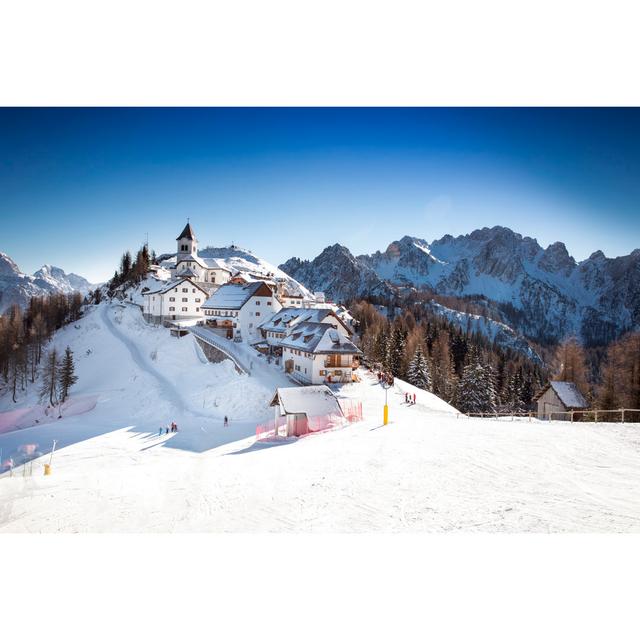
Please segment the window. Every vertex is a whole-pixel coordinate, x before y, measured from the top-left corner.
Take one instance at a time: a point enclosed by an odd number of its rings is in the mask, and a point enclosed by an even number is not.
[[[299,365],[295,365],[295,369],[296,371],[300,371],[300,367]]]
[[[187,312],[188,308],[186,307],[182,307],[182,311],[185,312]]]
[[[256,300],[255,302],[256,306],[259,306],[261,304],[260,301]]]
[[[188,302],[188,298],[184,298],[183,296],[182,300],[183,304],[185,302]]]
[[[196,312],[199,312],[199,308],[197,306],[196,308]]]
[[[260,312],[256,312],[255,314],[256,316],[260,316]]]
[[[182,291],[182,293],[188,293],[188,288],[183,288]]]
[[[196,293],[195,287],[193,290],[192,288],[192,293]]]
[[[201,299],[200,298],[196,298],[195,301],[196,303],[200,303],[201,301]]]
[[[169,307],[169,311],[175,311],[175,307]]]
[[[271,300],[270,302],[269,300],[267,303],[267,306],[271,306],[272,304]]]
[[[175,302],[175,297],[170,297],[169,300],[171,302]]]

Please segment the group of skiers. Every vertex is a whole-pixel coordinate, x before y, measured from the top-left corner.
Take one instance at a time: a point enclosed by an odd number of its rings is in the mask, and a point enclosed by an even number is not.
[[[164,430],[164,434],[174,433],[178,431],[178,427],[175,421],[172,421],[169,426],[165,427],[159,427],[158,438],[162,435]],[[224,416],[224,427],[229,427],[229,420],[227,416]]]
[[[388,372],[378,371],[377,374],[378,380],[380,383],[384,383],[388,386],[393,386],[394,382],[394,378],[392,374]]]
[[[164,427],[165,434],[174,433],[178,431],[178,427],[175,421],[172,421],[170,425],[166,427]],[[158,435],[159,437],[162,435],[163,431],[163,427],[161,427],[160,426]]]
[[[415,404],[416,402],[416,395],[414,392],[413,394],[406,392],[405,395],[405,403],[410,404]]]

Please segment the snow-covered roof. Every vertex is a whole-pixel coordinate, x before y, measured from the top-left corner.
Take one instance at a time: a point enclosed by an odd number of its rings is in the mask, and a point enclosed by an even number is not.
[[[189,268],[182,270],[180,273],[181,277],[185,278],[196,277],[197,277],[197,274],[190,268]]]
[[[292,348],[311,353],[342,354],[356,354],[360,353],[357,347],[347,338],[329,324],[313,322],[301,322],[295,326],[290,334],[281,341],[281,346]]]
[[[550,385],[566,408],[583,409],[589,407],[585,399],[574,383],[570,382],[555,381],[551,381]]]
[[[223,270],[229,273],[232,273],[232,270],[223,264],[216,258],[198,258],[204,262],[205,266],[209,269],[214,269]]]
[[[195,282],[191,281],[187,278],[182,278],[182,276],[179,280],[171,281],[162,288],[160,289],[145,292],[141,295],[164,294],[179,286],[183,283],[186,283],[190,286],[196,287],[206,295],[208,295],[208,291],[200,286]]]
[[[281,415],[292,414],[305,414],[309,416],[320,416],[334,414],[343,415],[342,411],[337,398],[326,385],[311,385],[303,387],[282,387],[277,389],[270,406],[279,405]]]
[[[257,293],[261,287],[266,286],[263,281],[259,281],[246,284],[224,284],[208,298],[201,308],[208,309],[241,309],[248,300]]]
[[[183,262],[196,262],[200,266],[204,268],[208,268],[204,260],[198,256],[193,254],[184,254],[186,255],[177,256],[176,261],[176,266]]]
[[[331,309],[325,308],[311,308],[285,307],[271,317],[259,326],[261,330],[284,333],[289,329],[301,322],[313,322],[320,323],[329,315],[333,316],[336,321],[343,325],[350,334],[352,330],[339,318],[335,314]]]

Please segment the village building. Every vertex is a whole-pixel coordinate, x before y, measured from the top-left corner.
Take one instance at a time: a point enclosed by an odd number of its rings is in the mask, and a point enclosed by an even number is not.
[[[276,425],[279,421],[277,417],[285,417],[286,436],[301,436],[313,432],[315,428],[325,428],[331,420],[337,425],[344,423],[344,415],[337,398],[326,385],[314,385],[303,387],[290,387],[278,388],[270,404],[276,408]]]
[[[573,419],[571,414],[566,412],[585,410],[589,404],[573,382],[551,381],[542,389],[538,393],[534,398],[537,403],[538,419],[569,420]]]
[[[170,323],[174,321],[199,321],[203,316],[202,306],[209,294],[202,286],[195,281],[192,273],[188,271],[185,277],[165,283],[158,283],[162,285],[159,289],[143,292],[143,316],[148,322],[156,324]]]
[[[262,337],[268,347],[267,352],[278,357],[282,352],[281,341],[301,322],[327,323],[348,338],[352,337],[352,330],[330,309],[286,307],[264,322],[259,327]]]
[[[281,305],[275,296],[273,291],[263,280],[246,284],[236,284],[228,283],[221,286],[210,296],[202,306],[206,325],[211,328],[220,329],[226,337],[251,342],[260,341],[261,335],[258,326],[281,309]]]
[[[300,322],[280,343],[282,350],[282,364],[285,371],[295,379],[305,384],[342,383],[351,382],[353,378],[353,369],[357,367],[357,357],[361,353],[351,340],[330,324],[319,322]]]
[[[299,295],[291,294],[285,291],[281,294],[277,295],[280,301],[285,307],[292,307],[303,308],[305,304],[305,300],[303,296]]]

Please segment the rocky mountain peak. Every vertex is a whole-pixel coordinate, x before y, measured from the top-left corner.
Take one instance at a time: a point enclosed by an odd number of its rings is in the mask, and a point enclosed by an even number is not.
[[[569,254],[563,242],[556,242],[548,246],[544,252],[539,262],[539,266],[546,271],[550,273],[562,273],[568,276],[576,266],[576,262]]]
[[[0,276],[11,276],[20,275],[21,272],[17,265],[7,254],[0,252]]]

